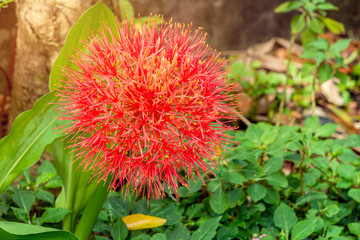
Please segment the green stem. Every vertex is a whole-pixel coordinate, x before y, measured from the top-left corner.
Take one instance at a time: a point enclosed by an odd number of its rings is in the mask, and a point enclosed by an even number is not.
[[[104,203],[107,198],[109,193],[108,190],[108,183],[104,185],[99,184],[93,195],[89,201],[77,226],[76,225],[75,236],[80,240],[89,240],[91,234],[98,217],[98,215]]]
[[[287,76],[281,98],[278,115],[276,126],[278,126],[280,125],[281,117],[283,114],[284,109],[286,101],[287,96],[286,93],[289,82],[290,77],[291,76]],[[288,71],[292,60],[292,49],[294,44],[297,37],[297,34],[292,36],[290,40],[290,45],[288,51],[288,56],[287,71],[287,75],[288,75]]]
[[[71,184],[72,174],[69,174],[68,179],[68,185],[66,185],[70,187],[65,188],[65,208],[72,211],[74,208],[74,193],[73,195],[74,192]],[[62,227],[62,229],[71,232],[73,232],[75,227],[76,219],[75,213],[71,212],[71,213],[65,216],[63,220]],[[73,169],[71,168],[70,168],[71,170]]]

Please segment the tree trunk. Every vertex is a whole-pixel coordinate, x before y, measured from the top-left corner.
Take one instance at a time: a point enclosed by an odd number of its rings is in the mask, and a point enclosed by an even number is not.
[[[52,65],[65,41],[66,36],[70,28],[85,10],[98,1],[96,0],[19,0],[16,5],[17,25],[17,45],[11,97],[11,106],[9,120],[9,127],[11,125],[18,114],[32,107],[35,101],[41,96],[48,92],[49,73]],[[111,6],[112,0],[103,1]]]

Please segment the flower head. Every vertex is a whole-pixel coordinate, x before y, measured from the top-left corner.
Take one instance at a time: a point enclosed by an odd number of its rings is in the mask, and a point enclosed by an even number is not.
[[[139,26],[126,20],[117,24],[116,31],[112,31],[106,24],[97,34],[93,34],[72,59],[78,69],[64,68],[64,76],[63,85],[58,92],[61,98],[59,108],[62,113],[61,118],[72,120],[70,124],[64,127],[64,131],[70,134],[73,148],[77,151],[75,160],[80,161],[86,170],[93,170],[98,181],[111,177],[111,188],[126,187],[140,193],[161,198],[164,192],[166,184],[176,192],[178,183],[186,186],[188,181],[194,179],[193,171],[201,178],[201,172],[210,172],[213,166],[212,157],[217,155],[216,149],[223,146],[226,141],[223,131],[229,129],[219,121],[229,110],[229,92],[232,88],[225,84],[227,73],[224,69],[225,59],[219,59],[219,55],[206,44],[204,34],[198,29],[192,32],[191,27],[171,22],[158,25],[151,21]],[[211,161],[205,163],[204,158]]]

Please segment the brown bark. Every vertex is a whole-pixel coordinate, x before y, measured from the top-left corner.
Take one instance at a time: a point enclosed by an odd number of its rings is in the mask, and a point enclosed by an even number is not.
[[[17,115],[25,110],[30,109],[38,98],[49,91],[48,88],[49,75],[52,65],[65,41],[66,35],[70,28],[85,10],[98,1],[96,0],[19,0],[16,5],[17,27],[17,44],[13,82],[10,114],[9,119],[9,127]],[[113,2],[109,0],[105,2]]]

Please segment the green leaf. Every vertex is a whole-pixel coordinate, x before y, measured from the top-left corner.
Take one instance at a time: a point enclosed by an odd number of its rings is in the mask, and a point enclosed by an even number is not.
[[[132,4],[127,0],[119,0],[120,14],[122,19],[129,18],[134,18],[134,10]]]
[[[167,237],[167,239],[171,240],[172,239],[185,240],[189,240],[190,238],[190,233],[188,229],[180,222],[176,224],[173,230],[171,230],[167,229],[167,230],[165,233]]]
[[[234,184],[238,184],[242,185],[244,181],[246,181],[245,177],[242,175],[240,173],[227,171],[227,172],[224,173],[222,177],[223,177],[223,181],[227,181]]]
[[[219,225],[219,222],[222,217],[220,215],[219,217],[211,218],[207,220],[203,223],[200,226],[192,235],[190,239],[191,240],[210,240],[214,238],[216,234],[216,231]]]
[[[288,182],[286,178],[282,172],[275,172],[266,176],[265,179],[267,180],[268,184],[276,188],[278,187],[285,188],[288,186]]]
[[[217,240],[230,239],[235,239],[239,232],[239,231],[237,227],[233,227],[223,226],[218,230],[216,238]]]
[[[63,136],[56,128],[67,123],[64,121],[57,120],[57,115],[56,106],[57,98],[53,91],[43,96],[37,101],[32,109],[21,114],[16,118],[11,130],[10,134],[0,140],[0,150],[1,154],[0,161],[0,193],[4,191],[6,187],[12,183],[25,169],[33,165],[38,161],[46,146],[54,141],[54,140]]]
[[[333,70],[331,66],[327,63],[326,63],[322,65],[321,65],[318,70],[318,75],[321,83],[323,83],[333,77]]]
[[[316,48],[314,49],[323,50],[327,50],[329,46],[328,40],[323,38],[319,38],[316,40],[311,42],[306,46],[310,46]]]
[[[131,210],[132,214],[140,213],[145,215],[149,214],[150,210],[148,207],[148,203],[146,199],[141,199],[138,201],[133,205]]]
[[[167,236],[163,233],[158,233],[154,235],[151,237],[151,240],[166,240],[167,238]]]
[[[322,10],[338,10],[338,7],[337,7],[332,4],[328,2],[324,2],[326,3],[322,3],[318,5],[317,4],[317,9]]]
[[[341,233],[343,229],[343,227],[338,226],[334,225],[332,226],[330,226],[327,231],[326,238],[335,237],[339,236]]]
[[[353,180],[355,177],[357,173],[357,169],[353,165],[345,164],[340,164],[337,169],[337,173],[343,178],[347,180]]]
[[[318,34],[320,34],[324,33],[324,25],[318,18],[314,17],[312,17],[310,22],[309,27],[312,31]]]
[[[260,127],[260,126],[255,124],[251,124],[247,129],[245,135],[245,137],[254,143],[258,145],[260,145],[262,143],[261,136],[263,135],[263,131]]]
[[[26,191],[17,189],[14,189],[14,193],[12,196],[13,199],[17,206],[21,208],[27,213],[29,213],[31,208],[35,201],[35,196],[34,192],[30,191]]]
[[[125,240],[128,234],[128,229],[126,225],[120,217],[116,222],[114,226],[112,227],[111,232],[111,237],[115,240]]]
[[[20,208],[12,207],[11,208],[13,211],[15,216],[20,220],[27,223],[30,223],[30,218],[29,213],[27,213],[24,209]]]
[[[327,195],[325,193],[321,192],[309,192],[308,194],[304,195],[303,195],[296,200],[296,202],[295,207],[300,206],[306,203],[314,201],[327,199]]]
[[[297,223],[292,230],[291,235],[291,240],[302,240],[304,239],[313,233],[315,227],[314,224],[314,220],[304,220]]]
[[[345,32],[345,29],[343,24],[334,20],[330,18],[325,18],[324,17],[323,22],[328,29],[333,33],[337,35],[341,34],[341,33]]]
[[[301,40],[301,41],[303,45],[311,42],[312,41],[316,40],[317,36],[318,35],[309,28],[306,28],[301,34],[300,36]]]
[[[177,209],[175,205],[176,204],[170,203],[172,204],[168,204],[166,207],[162,207],[151,212],[151,215],[166,219],[166,221],[165,225],[172,225],[178,223],[182,217],[181,216],[180,212]]]
[[[112,30],[115,31],[115,18],[111,10],[106,7],[100,0],[98,3],[88,9],[77,21],[72,27],[67,35],[65,43],[58,56],[54,63],[50,73],[50,81],[49,86],[51,90],[57,89],[62,84],[60,79],[63,79],[61,67],[68,66],[69,68],[76,69],[75,64],[71,62],[70,56],[75,54],[77,49],[81,48],[83,45],[82,41],[89,37],[90,31],[96,33],[103,24],[107,22]]]
[[[357,236],[360,236],[360,223],[356,222],[351,222],[353,223],[349,223],[348,226],[349,231],[353,234]]]
[[[340,40],[339,40],[330,46],[329,52],[334,56],[338,57],[342,57],[340,55],[340,52],[346,49],[349,45],[351,41],[351,39],[342,39]]]
[[[39,224],[48,223],[53,223],[60,222],[65,216],[71,212],[70,210],[63,208],[49,208],[43,213],[40,219],[38,219],[39,223]]]
[[[305,119],[304,124],[307,129],[311,132],[316,132],[317,129],[320,128],[321,125],[320,124],[319,117],[315,116],[311,117],[309,117]]]
[[[291,33],[294,35],[300,33],[306,26],[305,17],[302,13],[301,15],[297,15],[292,18],[291,23]]]
[[[263,199],[266,203],[274,205],[278,205],[280,201],[280,196],[279,192],[273,189],[268,188],[267,191],[266,195]]]
[[[200,217],[203,211],[204,211],[204,207],[202,203],[196,203],[198,204],[193,204],[190,206],[189,207],[186,212],[186,215],[188,218],[190,220],[194,218]]]
[[[274,217],[274,224],[278,227],[282,229],[286,232],[286,234],[287,236],[290,231],[295,225],[297,221],[297,218],[295,214],[294,210],[284,203],[281,203],[279,207],[275,210]]]
[[[259,184],[255,183],[255,184],[250,185],[247,190],[247,193],[251,198],[254,202],[257,202],[265,197],[267,191],[265,187]]]
[[[222,188],[222,186],[221,186],[217,188],[217,189],[210,197],[210,205],[214,212],[215,212],[219,214],[224,212],[228,207],[228,200],[227,196],[224,192]]]
[[[324,137],[322,138],[330,137],[336,130],[338,126],[338,124],[328,123],[323,125],[320,128],[315,131],[315,136],[318,137]]]
[[[227,197],[229,201],[229,208],[233,208],[237,206],[239,206],[244,203],[246,198],[245,194],[242,189],[238,188],[232,190],[227,192]]]
[[[329,160],[327,158],[323,157],[316,157],[312,159],[311,160],[314,166],[324,171],[328,170],[329,168]]]
[[[286,2],[285,2],[279,5],[275,10],[276,13],[282,13],[291,11],[297,9],[303,5],[301,2],[297,1],[288,1]]]
[[[36,194],[36,198],[40,199],[41,200],[52,204],[53,206],[54,204],[55,199],[53,194],[47,191],[43,190],[39,190]]]
[[[11,240],[28,240],[32,239],[41,240],[79,240],[72,233],[65,231],[58,230],[58,229],[42,227],[40,226],[27,224],[19,223],[14,222],[0,221],[0,235],[2,239]]]
[[[306,77],[310,75],[311,75],[312,72],[316,69],[316,65],[310,62],[307,62],[303,64],[301,71],[301,75],[302,77]]]
[[[348,191],[349,198],[350,197],[356,201],[356,202],[360,203],[360,189],[356,189],[352,188]]]
[[[264,166],[264,170],[267,174],[275,172],[281,169],[283,165],[284,161],[284,159],[283,158],[275,157],[271,157],[265,162]]]

